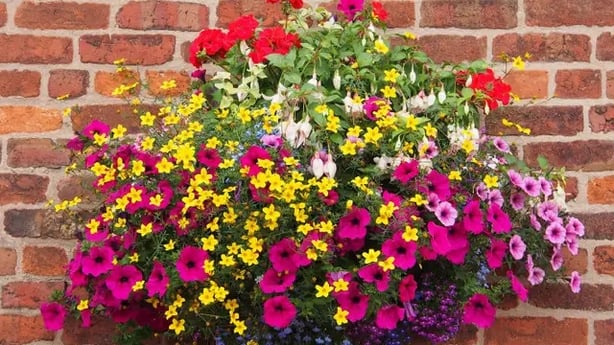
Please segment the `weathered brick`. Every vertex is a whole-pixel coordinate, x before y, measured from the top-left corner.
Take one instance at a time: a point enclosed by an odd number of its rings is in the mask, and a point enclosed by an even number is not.
[[[41,303],[46,302],[54,291],[63,289],[63,282],[51,282],[17,281],[15,282],[10,282],[2,286],[2,307],[7,308],[23,308],[38,309]]]
[[[13,174],[5,173],[0,175],[0,195],[3,195],[0,199],[0,205],[3,205],[13,203],[25,203],[29,204],[46,201],[46,196],[45,195],[50,178],[37,175],[23,174]]]
[[[71,175],[57,182],[57,186],[58,198],[61,200],[70,200],[77,196],[79,196],[85,202],[91,201],[96,199],[97,194],[92,190],[92,186],[95,181],[94,175]]]
[[[167,1],[157,1],[132,1],[121,7],[116,17],[117,22],[119,27],[132,29],[143,30],[157,29],[162,30],[195,31],[199,31],[208,26],[209,22],[209,11],[208,6],[194,3]]]
[[[126,64],[133,65],[152,65],[161,64],[172,60],[175,47],[175,36],[171,35],[157,35],[85,35],[80,37],[79,42],[79,50],[81,62],[89,63],[110,64],[117,60],[124,58]]]
[[[6,5],[3,1],[1,4],[0,2],[0,27],[4,26],[6,24],[7,18],[7,10]]]
[[[44,238],[62,239],[71,240],[76,238],[75,234],[79,227],[75,217],[62,213],[57,213],[50,209],[12,209],[5,212],[4,224],[6,233],[13,237]],[[83,219],[88,218],[91,216],[84,212]]]
[[[46,340],[50,341],[54,339],[54,333],[45,330],[44,324],[42,318],[39,316],[28,316],[13,314],[0,314],[0,344],[14,345],[25,344],[40,340]]]
[[[564,188],[565,192],[565,197],[566,201],[574,200],[578,195],[579,191],[578,190],[578,179],[575,177],[571,177],[567,176],[565,182]]]
[[[36,133],[56,130],[61,128],[62,124],[62,116],[59,110],[53,109],[47,109],[31,106],[0,106],[0,134],[5,134],[17,132]]]
[[[526,23],[530,26],[538,26],[553,27],[577,25],[598,26],[609,26],[614,25],[614,16],[612,16],[612,5],[610,1],[596,0],[586,0],[582,1],[570,0],[526,0],[525,5]]]
[[[606,76],[606,94],[608,98],[614,98],[614,71],[607,71]]]
[[[96,72],[94,83],[94,88],[97,93],[110,97],[117,97],[119,98],[127,96],[128,92],[121,95],[113,95],[113,91],[121,85],[125,85],[126,86],[136,84],[138,85],[130,92],[137,94],[140,89],[140,78],[137,71],[129,70],[125,70],[118,72],[112,72],[100,71]]]
[[[518,345],[541,344],[572,345],[588,345],[588,324],[586,319],[566,318],[560,320],[550,317],[501,317],[497,319],[492,327],[485,330],[485,334],[484,345]]]
[[[70,151],[62,145],[57,143],[50,139],[40,138],[29,138],[27,139],[9,139],[7,147],[7,162],[10,167],[39,167],[58,168],[70,164]]]
[[[40,93],[41,75],[39,72],[26,70],[22,71],[14,70],[9,71],[0,71],[0,96],[5,97],[11,96],[32,97],[37,97]]]
[[[284,18],[280,4],[270,4],[265,1],[241,0],[220,0],[217,9],[217,15],[218,19],[215,26],[220,27],[225,27],[237,18],[247,13],[251,13],[252,14],[261,21],[261,25],[266,26],[272,26],[277,25],[280,20]]]
[[[68,262],[68,258],[65,251],[60,248],[48,246],[26,246],[23,250],[22,266],[24,273],[43,276],[63,276],[65,273],[65,268]]]
[[[571,272],[576,271],[581,274],[585,274],[588,270],[588,252],[585,248],[580,248],[577,255],[571,255],[568,249],[563,249],[562,252],[564,260],[564,271],[568,276]]]
[[[588,183],[587,190],[587,196],[589,204],[614,204],[614,175],[610,175],[610,176],[591,178]]]
[[[566,98],[601,98],[601,73],[599,70],[585,69],[577,69],[575,70],[558,70],[555,76],[556,87],[555,90],[555,97]]]
[[[614,246],[608,246],[604,245],[602,246],[598,246],[594,249],[593,256],[593,264],[597,273],[601,274],[612,275],[614,276]]]
[[[605,320],[597,320],[594,322],[595,344],[593,345],[612,345],[614,342],[614,319],[609,319]]]
[[[592,132],[608,132],[614,130],[614,104],[610,104],[606,105],[602,105],[592,106],[589,111],[589,119],[590,125]]]
[[[121,124],[128,128],[131,133],[136,133],[140,128],[140,120],[138,115],[133,112],[133,108],[129,105],[86,105],[79,108],[71,113],[72,128],[76,131],[80,131],[94,119],[98,119],[107,123],[109,126],[114,127],[118,124]],[[140,107],[145,111],[158,112],[158,108],[157,107],[145,105]]]
[[[184,71],[180,72],[174,71],[154,71],[150,70],[146,72],[146,77],[149,93],[155,96],[166,96],[179,95],[188,91],[191,81],[190,76]],[[177,86],[173,89],[165,90],[161,88],[164,81],[169,81],[174,80]]]
[[[413,1],[405,0],[384,0],[382,2],[384,9],[388,12],[388,17],[385,22],[388,28],[402,28],[406,27],[413,26],[415,22],[415,7]]]
[[[418,45],[436,62],[456,62],[471,61],[479,59],[484,59],[486,56],[486,37],[465,36],[447,35],[427,35],[418,38]]]
[[[614,61],[614,37],[611,32],[607,32],[601,34],[597,39],[596,56],[598,60]]]
[[[500,107],[485,117],[487,131],[489,134],[498,135],[517,135],[519,131],[514,127],[507,127],[502,124],[502,118],[519,124],[524,127],[531,128],[531,135],[561,135],[572,136],[583,130],[583,115],[581,106],[510,106],[508,107]]]
[[[561,61],[565,62],[582,61],[588,62],[590,60],[591,48],[590,38],[588,35],[576,34],[554,33],[530,33],[524,34],[507,33],[496,36],[493,40],[493,46],[492,50],[493,56],[497,56],[501,54],[506,54],[513,57],[518,56],[524,56],[526,52],[531,54],[529,61],[535,61],[550,62]]]
[[[16,273],[17,255],[15,248],[0,247],[0,276],[4,276],[13,275]]]
[[[614,238],[614,212],[602,212],[598,213],[587,213],[573,214],[585,225],[585,234],[584,238],[588,239],[603,240]]]
[[[537,166],[537,157],[542,154],[549,162],[552,166],[564,167],[568,170],[580,171],[601,171],[614,169],[614,156],[610,153],[614,152],[614,141],[598,140],[578,140],[570,142],[544,142],[527,144],[524,148],[524,158],[530,166]]]
[[[69,29],[73,30],[90,29],[103,29],[108,27],[110,8],[108,4],[83,3],[67,2],[60,1],[56,2],[40,2],[24,1],[18,7],[15,16],[15,25],[19,27],[33,29]]]
[[[51,70],[48,83],[48,95],[53,98],[63,97],[74,98],[86,95],[89,84],[89,73],[85,70],[73,70],[60,69],[56,70]]]
[[[570,309],[594,311],[614,311],[614,286],[607,284],[590,284],[586,283],[582,284],[580,293],[573,293],[570,288],[569,284],[543,283],[530,289],[529,296],[529,303],[538,307],[544,308],[563,309]]]
[[[98,316],[92,316],[92,326],[88,328],[81,327],[81,322],[73,318],[67,318],[64,326],[64,330],[61,338],[63,345],[80,345],[84,344],[93,345],[102,345],[115,344],[114,339],[116,334],[115,325],[110,318],[105,318]]]
[[[0,34],[0,47],[3,47],[0,57],[0,63],[44,64],[55,64],[68,63],[72,62],[73,52],[72,39],[67,37],[55,37],[45,36]]]
[[[423,1],[420,10],[421,14],[420,27],[435,27],[440,28],[453,27],[471,29],[487,28],[498,29],[509,29],[517,26],[517,16],[518,4],[516,0],[481,1],[467,0],[440,0],[436,1]]]
[[[522,99],[535,99],[546,98],[548,95],[548,71],[528,70],[522,71],[514,70],[504,77],[504,81],[511,85],[513,93]]]

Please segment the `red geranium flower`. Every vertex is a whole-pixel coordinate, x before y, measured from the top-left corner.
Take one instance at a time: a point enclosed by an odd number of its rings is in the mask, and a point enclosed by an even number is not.
[[[372,2],[372,10],[373,16],[379,20],[379,21],[383,22],[388,18],[388,14],[387,12],[384,8],[381,2],[374,2],[376,1]]]
[[[300,43],[298,35],[285,32],[283,28],[279,27],[274,27],[272,28],[268,28],[262,31],[254,44],[253,50],[249,55],[254,63],[260,63],[264,61],[269,54],[279,54],[286,55],[293,46],[300,47]]]

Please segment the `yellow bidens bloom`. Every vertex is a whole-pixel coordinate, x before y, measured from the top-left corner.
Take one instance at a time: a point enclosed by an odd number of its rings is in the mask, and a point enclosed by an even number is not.
[[[365,260],[365,264],[368,264],[378,262],[381,251],[370,248],[368,252],[364,252],[361,254],[362,256]]]
[[[179,320],[177,319],[173,319],[171,325],[169,325],[169,330],[174,331],[176,335],[178,335],[185,331],[185,320],[183,319]]]
[[[512,66],[515,68],[519,70],[524,70],[525,68],[525,63],[522,58],[521,56],[518,56],[514,58],[513,57]]]
[[[347,311],[341,308],[342,307],[337,307],[337,310],[334,316],[334,320],[336,321],[337,325],[342,325],[348,322],[347,317],[349,315],[349,311]]]
[[[315,286],[316,291],[316,298],[325,298],[329,296],[329,294],[335,289],[327,282],[323,283],[325,284]]]
[[[499,176],[486,175],[483,180],[486,185],[487,188],[496,188],[499,186],[498,177]]]
[[[388,47],[384,41],[380,39],[379,39],[375,41],[374,46],[375,51],[381,54],[386,54],[389,52],[389,48]]]

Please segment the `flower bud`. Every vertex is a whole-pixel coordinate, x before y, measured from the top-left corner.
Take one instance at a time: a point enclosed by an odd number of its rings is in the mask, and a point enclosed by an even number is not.
[[[312,157],[310,166],[312,172],[314,176],[318,179],[324,175],[324,163],[320,157],[319,153],[317,153]]]
[[[327,158],[325,164],[324,162],[323,171],[326,176],[330,178],[334,178],[335,174],[336,174],[337,168],[336,164],[334,162],[331,154],[327,154]]]
[[[469,106],[467,102],[465,102],[463,109],[465,114],[468,114],[469,112]]]
[[[411,70],[409,76],[410,83],[415,83],[417,77],[414,69],[414,67],[412,64]]]
[[[447,97],[445,90],[443,86],[444,85],[442,85],[437,97],[439,102],[440,103],[444,103]]]
[[[429,94],[427,98],[427,104],[428,106],[432,106],[435,102],[436,101],[436,97],[433,89],[431,89]]]
[[[465,83],[465,87],[470,87],[472,83],[472,77],[470,74]]]
[[[338,68],[336,71],[335,69],[334,75],[332,80],[334,88],[337,90],[339,90],[341,86],[341,79]]]

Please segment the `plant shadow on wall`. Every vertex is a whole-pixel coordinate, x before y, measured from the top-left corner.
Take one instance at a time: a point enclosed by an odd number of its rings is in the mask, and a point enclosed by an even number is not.
[[[73,213],[86,209],[94,215],[81,223],[78,245],[68,268],[68,287],[40,308],[48,330],[61,330],[66,318],[76,317],[88,328],[95,313],[112,319],[121,330],[118,344],[138,344],[157,333],[179,343],[254,344],[407,344],[420,337],[437,344],[452,339],[464,323],[488,328],[495,320],[495,305],[510,292],[527,301],[528,287],[550,279],[567,279],[574,293],[580,290],[580,278],[576,271],[566,278],[561,271],[563,249],[575,254],[585,227],[566,212],[562,190],[563,174],[544,163],[532,170],[514,157],[505,141],[479,132],[480,117],[512,99],[510,87],[483,62],[464,64],[435,64],[414,45],[411,32],[393,37],[399,44],[391,45],[384,31],[387,14],[379,2],[342,0],[336,17],[322,8],[304,9],[301,1],[267,1],[282,7],[287,18],[278,26],[261,28],[252,15],[241,16],[226,29],[206,29],[192,42],[190,59],[196,69],[191,93],[160,99],[157,113],[139,109],[141,102],[127,86],[120,91],[136,109],[141,125],[138,134],[126,134],[126,128],[93,121],[68,144],[77,157],[74,173],[93,176],[98,202],[79,203],[79,198],[55,204],[56,211]],[[216,73],[207,74],[202,65],[216,66]],[[175,85],[170,80],[161,87],[171,90]]]

